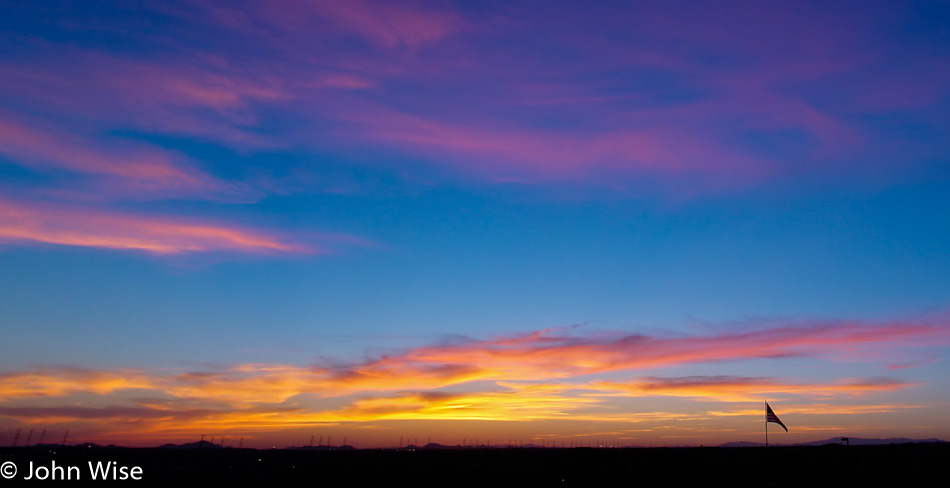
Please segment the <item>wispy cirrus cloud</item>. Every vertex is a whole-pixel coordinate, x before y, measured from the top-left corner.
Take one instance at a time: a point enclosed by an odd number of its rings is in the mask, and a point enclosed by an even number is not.
[[[339,132],[340,138],[395,146],[412,153],[449,164],[465,172],[497,181],[560,181],[574,177],[595,177],[606,174],[635,174],[648,177],[704,178],[708,185],[719,178],[722,183],[760,180],[774,169],[773,162],[724,147],[713,139],[670,126],[658,126],[600,131],[553,130],[512,125],[506,126],[487,121],[480,125],[468,124],[415,116],[378,107],[367,107],[365,112],[350,111],[340,117],[352,124],[353,130]]]
[[[896,370],[912,368],[932,363],[939,361],[938,357],[931,357],[923,359],[909,362],[901,363],[891,363],[886,366],[890,370]]]
[[[607,382],[596,382],[591,385],[592,389],[607,393],[615,391],[622,395],[635,396],[668,396],[692,398],[704,398],[730,402],[746,402],[757,401],[765,395],[784,395],[798,395],[816,398],[830,396],[853,395],[900,390],[915,385],[893,378],[846,379],[832,383],[791,383],[782,379],[760,377],[711,376],[670,377],[649,377],[625,383]]]
[[[323,0],[313,1],[292,0],[279,5],[257,2],[242,2],[225,5],[196,4],[186,6],[196,12],[178,11],[179,15],[200,16],[234,33],[250,34],[270,42],[278,42],[354,37],[370,44],[374,48],[385,50],[402,49],[416,49],[437,42],[466,28],[468,23],[450,6],[433,2],[408,2],[396,4],[371,0],[357,0],[343,3]]]
[[[0,199],[0,242],[12,245],[49,244],[144,252],[161,255],[169,255],[200,252],[230,252],[256,254],[309,254],[327,252],[318,246],[304,243],[279,233],[188,218],[140,215],[54,204],[29,203]]]
[[[99,139],[84,137],[55,128],[38,129],[0,114],[0,153],[16,164],[42,172],[63,171],[94,177],[108,181],[108,193],[119,196],[150,199],[185,196],[227,200],[257,198],[257,194],[247,186],[223,181],[197,170],[183,155],[154,146],[111,138]]]
[[[909,323],[869,324],[854,322],[827,322],[823,323],[807,323],[764,328],[745,332],[690,336],[671,338],[654,337],[636,334],[628,335],[611,334],[587,337],[561,333],[557,330],[549,330],[523,336],[493,340],[470,341],[452,345],[419,347],[400,357],[386,358],[391,364],[446,363],[478,365],[488,371],[511,374],[509,379],[528,379],[532,377],[564,377],[633,369],[646,369],[692,363],[825,354],[847,347],[885,342],[918,341],[923,337],[942,337],[946,340],[947,328],[943,325]]]
[[[559,384],[560,380],[621,371],[640,371],[688,364],[784,357],[818,356],[845,348],[856,349],[886,342],[890,347],[921,345],[927,342],[948,340],[948,328],[942,324],[862,324],[851,321],[765,328],[750,332],[660,338],[641,335],[596,334],[583,336],[550,329],[519,336],[419,347],[359,364],[331,367],[317,365],[301,366],[282,364],[244,364],[217,371],[197,371],[169,377],[155,377],[152,385],[176,396],[189,398],[212,397],[231,402],[260,402],[280,403],[296,395],[307,394],[330,397],[377,391],[423,391],[476,382],[493,382],[508,388],[563,390],[577,383]],[[907,383],[890,379],[848,380],[826,385],[788,384],[776,379],[727,376],[703,376],[657,379],[648,377],[627,383],[595,381],[584,389],[621,390],[641,394],[656,392],[693,396],[731,389],[737,394],[761,392],[760,388],[773,388],[791,393],[826,394],[833,392],[889,390],[906,387]],[[80,381],[85,375],[70,376],[71,381]],[[95,385],[99,377],[93,376],[88,379]]]
[[[359,364],[342,367],[271,365],[246,365],[223,372],[182,377],[182,387],[191,391],[214,391],[216,396],[229,397],[255,390],[260,397],[285,399],[297,394],[307,393],[328,397],[371,391],[415,390],[436,389],[475,382],[526,382],[559,380],[619,371],[635,371],[698,363],[751,360],[765,358],[815,356],[887,342],[892,347],[902,343],[918,344],[926,338],[946,340],[946,326],[929,324],[867,324],[843,322],[765,328],[750,332],[663,338],[640,335],[604,334],[587,336],[570,334],[554,329],[518,336],[419,347]],[[840,390],[860,389],[861,384],[840,384]],[[867,384],[866,389],[885,389],[891,385]]]
[[[83,49],[34,38],[22,42],[30,55],[0,61],[0,87],[50,114],[71,113],[76,124],[88,119],[104,130],[136,130],[208,141],[244,151],[333,152],[359,157],[368,143],[387,153],[383,159],[404,160],[406,156],[479,182],[605,184],[621,187],[658,187],[675,194],[706,190],[739,189],[783,178],[848,170],[858,156],[870,155],[881,146],[876,128],[860,115],[920,109],[944,101],[949,92],[939,83],[918,80],[946,78],[949,71],[940,57],[903,48],[898,76],[889,69],[895,54],[873,39],[882,26],[868,17],[857,21],[840,8],[811,3],[791,9],[728,2],[720,8],[663,6],[615,6],[608,17],[590,9],[556,8],[541,14],[524,5],[480,12],[440,3],[416,2],[398,5],[367,0],[356,2],[290,2],[279,7],[253,2],[221,6],[185,2],[159,9],[180,30],[152,32],[149,56],[131,56],[105,45]],[[882,18],[900,18],[901,8],[875,7]],[[292,124],[275,123],[273,113],[283,113]],[[593,14],[599,29],[586,29]]]
[[[338,29],[353,32],[379,46],[390,49],[399,47],[416,48],[438,41],[463,29],[466,25],[463,19],[453,10],[432,4],[428,5],[421,3],[394,4],[359,0],[343,3],[330,1],[302,2],[299,5],[303,11],[327,20]],[[287,20],[287,9],[282,6],[279,10],[283,12],[282,18]]]

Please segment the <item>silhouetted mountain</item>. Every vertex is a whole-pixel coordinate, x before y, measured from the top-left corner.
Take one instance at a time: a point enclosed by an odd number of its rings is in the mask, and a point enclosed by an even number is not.
[[[848,437],[851,446],[882,445],[916,443],[941,443],[946,441],[932,438],[928,439],[893,438],[885,439],[863,438]],[[773,443],[769,445],[782,446],[813,446],[836,445],[843,445],[842,437],[834,437],[829,439],[804,443],[791,444]],[[748,442],[741,441],[737,442],[730,442],[722,444],[718,447],[760,447],[765,445],[764,443]]]
[[[210,442],[202,440],[200,441],[178,445],[169,443],[159,446],[160,449],[220,449],[221,446]]]
[[[422,449],[436,449],[434,450],[443,449],[453,449],[456,447],[454,446],[448,446],[437,443],[431,443],[431,442],[422,447]]]

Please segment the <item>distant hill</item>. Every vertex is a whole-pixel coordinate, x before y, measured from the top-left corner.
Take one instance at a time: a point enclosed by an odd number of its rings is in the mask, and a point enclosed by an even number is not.
[[[221,448],[220,445],[214,444],[208,441],[203,440],[195,442],[178,445],[169,443],[159,446],[159,448],[164,449],[217,449]]]
[[[848,437],[851,446],[880,445],[918,443],[941,443],[946,441],[932,438],[928,439],[891,438],[884,439]],[[804,443],[790,444],[769,443],[770,445],[783,446],[821,446],[831,444],[837,445],[843,444],[842,437],[835,437],[823,440]],[[757,447],[764,446],[764,443],[748,442],[728,442],[719,446],[722,447]]]

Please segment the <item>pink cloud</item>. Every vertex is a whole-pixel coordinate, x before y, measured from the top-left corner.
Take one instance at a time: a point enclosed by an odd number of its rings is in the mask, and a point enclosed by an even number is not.
[[[642,370],[696,363],[746,360],[790,356],[817,355],[885,343],[891,346],[927,341],[947,341],[948,329],[944,324],[866,324],[842,322],[768,328],[750,332],[663,338],[637,335],[599,334],[588,336],[566,334],[554,329],[519,336],[444,345],[423,346],[356,365],[330,368],[305,368],[282,365],[249,365],[220,374],[189,376],[182,385],[199,390],[206,388],[227,391],[258,390],[258,378],[272,378],[259,383],[271,388],[283,383],[297,385],[285,395],[309,392],[328,397],[364,391],[379,391],[432,389],[479,381],[502,382],[563,379],[614,371]],[[852,382],[854,388],[863,386],[867,391],[883,385]],[[838,389],[848,390],[839,384]]]
[[[465,22],[455,11],[437,4],[416,2],[404,2],[396,3],[380,1],[358,0],[338,2],[324,0],[312,1],[298,1],[275,4],[266,3],[254,6],[258,11],[259,18],[269,25],[291,35],[313,31],[319,32],[329,30],[339,33],[353,33],[380,47],[390,49],[402,47],[417,48],[440,40],[464,28]],[[217,16],[221,21],[234,27],[248,28],[247,20],[226,9],[217,8]],[[317,19],[324,21],[318,24],[312,22]]]
[[[793,383],[773,378],[722,376],[693,376],[671,378],[651,377],[625,383],[609,382],[594,382],[589,388],[605,392],[617,391],[622,395],[645,396],[669,396],[693,398],[706,398],[730,402],[743,402],[758,401],[764,396],[793,395],[824,398],[845,395],[861,395],[869,393],[900,390],[914,385],[892,378],[853,379],[831,383]]]
[[[99,130],[131,129],[209,139],[246,151],[262,148],[360,153],[367,143],[424,160],[427,164],[490,182],[586,182],[614,185],[642,181],[676,192],[749,186],[796,171],[825,171],[828,164],[806,164],[816,159],[841,166],[876,142],[853,113],[920,106],[945,98],[943,64],[917,61],[897,74],[879,74],[883,55],[867,37],[876,27],[865,18],[853,20],[835,6],[771,6],[728,2],[720,7],[653,5],[618,7],[610,18],[586,9],[551,9],[526,22],[518,17],[531,11],[517,7],[463,15],[443,3],[293,1],[276,4],[250,2],[237,6],[182,5],[163,11],[189,26],[205,28],[215,36],[235,41],[233,50],[216,45],[181,48],[178,40],[156,36],[156,46],[171,45],[160,57],[129,57],[30,40],[44,62],[6,61],[0,66],[0,87],[57,116],[67,113],[75,119],[65,125],[89,122]],[[274,112],[291,114],[287,125],[263,127]],[[931,63],[938,67],[934,81],[921,81]],[[593,31],[583,23],[594,19],[603,24]]]
[[[59,169],[87,175],[113,178],[111,192],[124,193],[138,197],[175,196],[187,195],[211,198],[248,198],[252,193],[246,188],[218,180],[193,168],[183,156],[146,144],[115,140],[102,141],[81,137],[75,134],[55,128],[36,128],[0,114],[0,152],[20,165],[39,170]]]
[[[0,87],[56,114],[60,119],[64,113],[84,121],[86,126],[109,129],[133,128],[211,138],[243,146],[273,146],[274,142],[258,136],[248,129],[257,125],[258,117],[251,108],[253,104],[266,102],[275,103],[290,98],[285,81],[264,71],[237,70],[226,61],[215,61],[194,52],[195,57],[183,60],[151,60],[125,59],[109,53],[45,44],[40,46],[45,55],[43,63],[24,62],[0,64]]]
[[[858,393],[893,390],[909,384],[892,378],[846,379],[830,384],[794,384],[768,378],[747,378],[728,376],[665,378],[649,377],[629,382],[545,383],[607,372],[645,370],[688,364],[822,354],[883,343],[892,347],[946,341],[949,333],[944,324],[866,324],[842,322],[825,324],[775,327],[749,332],[662,338],[639,335],[598,334],[583,336],[549,330],[518,336],[442,345],[423,346],[359,364],[336,367],[300,366],[284,364],[244,364],[212,372],[195,372],[164,377],[136,373],[123,383],[121,375],[87,371],[73,372],[58,369],[32,373],[7,374],[0,378],[0,384],[11,397],[64,394],[82,389],[87,382],[89,391],[105,392],[134,387],[158,389],[179,398],[213,398],[233,404],[280,403],[303,393],[332,397],[366,392],[435,390],[453,385],[492,382],[506,388],[552,391],[579,390],[635,390],[640,394],[670,394],[694,392],[724,392],[732,388],[736,394],[750,394],[768,391],[827,396],[837,393]],[[41,388],[21,385],[38,374],[50,376]]]
[[[888,370],[898,370],[918,367],[921,366],[939,361],[939,359],[935,357],[931,357],[929,358],[923,359],[916,361],[907,362],[901,363],[892,363],[887,365]]]
[[[272,232],[189,219],[125,214],[63,206],[26,203],[0,199],[0,242],[22,245],[40,243],[73,246],[142,251],[165,255],[212,251],[259,254],[282,253],[317,253],[325,251]]]
[[[743,360],[790,356],[826,354],[860,346],[886,342],[892,346],[903,341],[947,340],[949,330],[942,324],[897,323],[880,325],[842,322],[767,328],[749,332],[691,336],[676,338],[664,338],[639,335],[576,336],[552,333],[494,340],[472,341],[455,345],[419,347],[402,356],[385,358],[392,365],[413,364],[454,364],[479,365],[487,378],[497,375],[504,379],[530,379],[567,377],[613,371],[655,368],[694,363]]]
[[[454,11],[416,8],[410,5],[357,0],[349,2],[322,1],[311,4],[315,11],[326,16],[336,22],[385,47],[392,48],[400,45],[413,48],[439,40],[461,29],[464,25],[462,20]]]
[[[537,129],[515,125],[470,124],[422,118],[377,107],[364,112],[350,111],[338,116],[354,125],[351,129],[337,131],[347,141],[366,140],[379,144],[395,146],[408,152],[424,156],[443,165],[453,166],[470,173],[497,180],[521,178],[538,181],[560,181],[571,178],[595,176],[602,172],[621,174],[707,178],[711,180],[740,181],[757,181],[772,170],[772,163],[725,147],[712,138],[670,126],[618,128],[605,131],[566,130],[562,131]]]

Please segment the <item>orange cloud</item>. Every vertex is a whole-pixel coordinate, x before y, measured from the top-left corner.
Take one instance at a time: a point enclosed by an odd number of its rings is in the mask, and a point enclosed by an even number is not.
[[[190,373],[164,379],[165,391],[178,398],[206,398],[241,406],[264,403],[280,403],[294,396],[315,390],[323,382],[317,372],[310,369],[287,365],[242,365],[226,372],[208,373]]]
[[[547,393],[532,393],[507,391],[499,392],[446,393],[440,392],[421,392],[407,393],[394,396],[375,397],[360,399],[335,414],[333,418],[340,421],[395,419],[440,420],[474,420],[517,421],[559,418],[567,418],[571,412],[583,406],[590,406],[599,402],[595,399],[583,398]]]
[[[841,379],[827,383],[796,383],[784,379],[729,376],[643,377],[629,381],[591,380],[591,374],[702,362],[810,354],[885,341],[893,345],[943,337],[943,326],[898,324],[871,325],[843,322],[669,338],[615,334],[567,335],[557,329],[498,339],[426,346],[348,367],[299,366],[283,364],[247,364],[219,370],[162,375],[137,371],[97,371],[62,368],[0,374],[0,415],[28,423],[79,422],[111,432],[157,436],[217,430],[270,431],[336,423],[369,423],[394,420],[456,420],[644,422],[652,428],[674,428],[662,423],[695,421],[701,430],[719,416],[762,415],[761,408],[726,411],[663,408],[658,411],[617,410],[618,398],[691,398],[730,402],[758,402],[764,395],[791,396],[822,400],[894,391],[914,384],[891,378]],[[782,406],[782,415],[801,413],[882,413],[901,406],[838,407],[821,404],[809,407]],[[81,394],[95,393],[98,407],[76,404],[73,400]],[[149,398],[131,398],[130,390],[148,390]],[[28,406],[42,396],[42,405]]]
[[[25,398],[43,396],[62,396],[78,392],[90,392],[100,394],[107,394],[124,389],[143,388],[147,389],[155,387],[154,380],[141,372],[126,370],[116,372],[60,367],[58,368],[45,368],[31,371],[0,374],[0,398],[5,399]]]
[[[553,381],[615,371],[649,369],[683,364],[782,356],[814,355],[831,349],[887,341],[892,345],[923,339],[940,340],[946,334],[943,326],[915,324],[861,325],[856,323],[843,322],[798,326],[784,326],[750,332],[663,338],[635,335],[596,334],[588,336],[562,335],[553,329],[512,337],[422,347],[359,364],[341,367],[301,366],[281,364],[246,364],[212,372],[195,372],[162,378],[153,376],[150,381],[171,395],[182,398],[215,398],[234,403],[280,403],[302,393],[320,397],[336,397],[367,392],[436,390],[455,385],[487,382],[524,392],[549,393],[572,389],[625,392],[629,394],[737,398],[767,392],[824,395],[893,390],[911,385],[894,379],[846,380],[829,385],[788,383],[780,380],[729,376],[662,378],[650,377],[630,382],[551,383]]]

